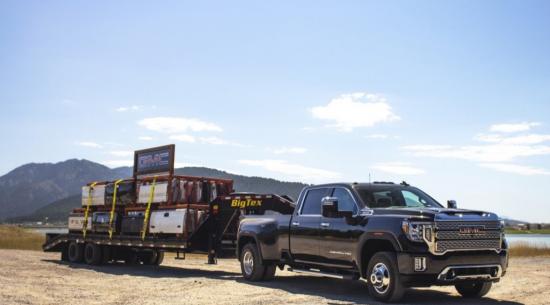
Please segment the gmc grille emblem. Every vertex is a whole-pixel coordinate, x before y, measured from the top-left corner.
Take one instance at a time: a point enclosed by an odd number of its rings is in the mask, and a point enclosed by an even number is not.
[[[485,228],[484,226],[463,226],[459,227],[459,234],[466,235],[480,235],[484,234]]]

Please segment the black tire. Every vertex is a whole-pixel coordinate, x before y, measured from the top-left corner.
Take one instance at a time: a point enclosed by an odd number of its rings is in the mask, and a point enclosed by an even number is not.
[[[106,264],[112,261],[113,257],[112,256],[112,250],[111,246],[103,246],[102,249],[102,263],[105,264]]]
[[[87,264],[92,265],[100,265],[102,262],[102,250],[100,246],[96,244],[91,243],[87,243],[84,248],[84,259]]]
[[[124,259],[126,265],[137,265],[139,262],[140,261],[138,256],[136,252],[134,251],[128,251]]]
[[[490,290],[492,286],[492,282],[486,282],[473,281],[469,282],[465,282],[461,283],[455,285],[456,290],[465,298],[480,298],[486,295]]]
[[[82,244],[79,244],[74,241],[70,242],[68,247],[67,250],[67,255],[69,262],[74,263],[79,263],[83,262],[84,252],[84,248]]]
[[[164,259],[164,252],[162,251],[157,250],[156,253],[157,251],[157,257],[155,263],[156,266],[161,265]]]
[[[274,280],[277,267],[275,264],[269,264],[271,265],[267,265],[265,268],[264,274],[262,278],[263,281],[269,281]]]
[[[367,286],[370,295],[378,301],[389,302],[396,302],[400,300],[404,294],[405,288],[401,281],[395,253],[389,252],[378,252],[373,255],[368,264],[366,275],[368,280]]]
[[[160,251],[156,250],[152,250],[152,251],[143,252],[139,254],[140,260],[144,265],[150,265],[157,266],[161,264],[164,258],[164,253]]]
[[[61,252],[61,260],[66,262],[69,261],[68,256],[68,246],[67,246],[63,247],[63,248]]]
[[[243,248],[241,252],[240,260],[241,264],[241,271],[244,278],[249,281],[261,281],[265,279],[266,272],[267,266],[264,265],[260,256],[257,246],[253,243],[247,243]],[[273,267],[273,276],[275,270]]]

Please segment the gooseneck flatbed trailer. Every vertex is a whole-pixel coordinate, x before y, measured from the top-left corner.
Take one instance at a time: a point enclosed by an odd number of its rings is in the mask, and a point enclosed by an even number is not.
[[[236,255],[238,225],[240,220],[248,215],[281,214],[289,215],[294,211],[294,202],[289,197],[271,194],[233,193],[229,195],[218,197],[208,204],[205,216],[193,232],[179,236],[163,234],[148,234],[143,237],[138,234],[114,234],[91,232],[70,232],[66,234],[60,234],[48,233],[42,249],[46,252],[60,252],[62,260],[78,263],[83,262],[94,265],[116,261],[124,261],[131,264],[157,265],[161,263],[165,252],[173,252],[178,254],[193,253],[208,254],[208,264],[215,264],[218,257],[231,257]],[[187,208],[193,208],[192,204]]]

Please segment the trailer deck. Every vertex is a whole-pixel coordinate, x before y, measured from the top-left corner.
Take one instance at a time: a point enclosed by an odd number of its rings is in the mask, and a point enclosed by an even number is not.
[[[79,232],[71,232],[67,234],[60,234],[48,233],[42,249],[46,252],[62,252],[62,258],[66,258],[69,244],[73,242],[80,244],[93,244],[103,247],[108,247],[110,251],[125,250],[123,251],[137,252],[151,250],[166,252],[191,253],[201,253],[208,254],[208,263],[215,264],[217,257],[235,256],[237,231],[240,218],[249,215],[262,215],[269,211],[282,214],[291,214],[294,210],[294,203],[289,197],[272,194],[233,193],[227,196],[220,196],[208,204],[207,215],[193,232],[179,236],[155,234],[148,234],[144,236],[137,234],[113,234],[110,238],[108,233],[101,233],[89,232],[85,235]]]

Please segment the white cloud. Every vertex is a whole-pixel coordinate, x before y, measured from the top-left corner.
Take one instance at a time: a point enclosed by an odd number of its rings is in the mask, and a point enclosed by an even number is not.
[[[110,154],[117,157],[124,157],[133,156],[134,154],[134,152],[132,151],[110,151],[109,154]]]
[[[493,144],[489,145],[478,145],[460,146],[438,145],[419,145],[405,146],[402,148],[416,156],[442,158],[451,158],[482,162],[504,162],[513,160],[517,158],[544,155],[550,154],[550,146],[508,145],[510,144]]]
[[[128,106],[122,106],[115,109],[115,111],[120,112],[134,111],[138,111],[142,109],[143,107],[139,105],[132,105]]]
[[[495,170],[503,172],[511,173],[528,176],[537,175],[550,175],[550,171],[541,168],[537,168],[528,166],[524,166],[515,164],[503,163],[481,163],[480,166],[485,168],[489,168]]]
[[[369,127],[379,123],[395,121],[400,119],[399,116],[395,115],[384,97],[375,94],[361,93],[343,94],[333,99],[326,106],[318,106],[311,109],[312,117],[331,122],[328,126],[336,128],[341,131],[349,132],[358,127]]]
[[[550,135],[546,134],[521,134],[512,136],[492,133],[488,134],[481,133],[474,137],[474,140],[481,142],[474,145],[450,146],[452,145],[413,145],[401,147],[406,151],[410,152],[412,155],[419,156],[439,158],[450,158],[467,160],[481,163],[480,166],[504,172],[526,175],[535,175],[548,173],[546,170],[538,168],[508,163],[517,159],[537,156],[550,155],[550,145],[545,145],[542,143],[550,141]],[[490,127],[491,131],[510,132],[518,132],[523,130],[527,130],[534,126],[540,125],[540,123],[522,123],[520,124],[497,124]]]
[[[537,122],[523,122],[521,123],[516,123],[508,124],[510,123],[500,124],[495,124],[490,126],[490,131],[493,132],[498,132],[509,133],[516,132],[527,131],[531,129],[531,127],[539,126],[541,124]]]
[[[499,134],[480,134],[475,137],[475,139],[482,142],[497,143],[513,145],[526,145],[539,144],[545,142],[550,141],[550,135],[546,134],[529,134],[510,137],[505,137]]]
[[[80,142],[76,142],[75,144],[80,146],[92,148],[102,148],[103,146],[97,143],[89,141],[82,141]]]
[[[148,136],[140,136],[138,139],[142,141],[152,141],[153,139],[152,137]]]
[[[365,138],[372,139],[385,139],[389,138],[389,135],[383,134],[369,134],[371,135],[366,135]]]
[[[133,160],[108,160],[104,161],[101,161],[100,163],[106,166],[113,168],[127,166],[133,166]]]
[[[195,143],[196,141],[195,137],[186,134],[183,134],[179,135],[173,135],[169,136],[169,139],[184,142],[191,143]]]
[[[289,163],[284,160],[238,160],[239,163],[251,166],[259,167],[271,172],[277,173],[285,175],[285,178],[296,179],[300,181],[312,181],[318,182],[337,179],[341,177],[340,173],[327,170],[309,167],[297,164]]]
[[[218,137],[195,137],[191,135],[185,134],[182,134],[178,135],[173,135],[169,136],[169,139],[182,142],[191,143],[197,143],[213,145],[221,145],[240,146],[244,146],[244,145],[234,142],[229,141]]]
[[[154,117],[150,118],[146,118],[139,121],[138,124],[149,130],[165,133],[177,133],[189,131],[213,131],[218,132],[223,131],[221,127],[213,123],[204,121],[194,118],[170,117]]]
[[[216,137],[202,137],[198,139],[203,143],[215,145],[229,145],[233,144],[233,143],[223,139]]]
[[[402,175],[420,175],[425,173],[425,170],[415,167],[408,163],[398,162],[390,162],[386,163],[379,163],[372,166],[373,169],[393,174]]]
[[[302,147],[282,147],[280,148],[270,150],[275,154],[303,154],[307,152],[307,149]]]

